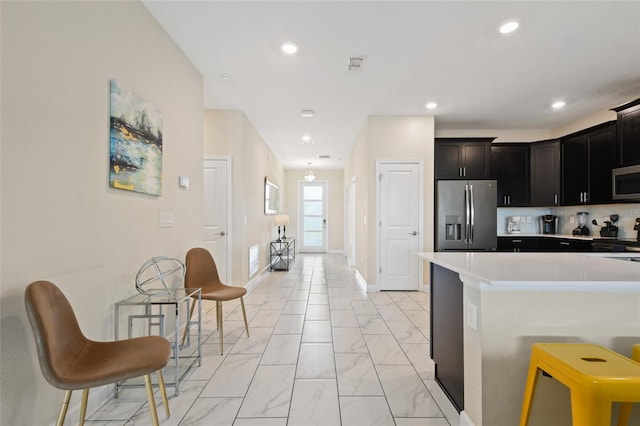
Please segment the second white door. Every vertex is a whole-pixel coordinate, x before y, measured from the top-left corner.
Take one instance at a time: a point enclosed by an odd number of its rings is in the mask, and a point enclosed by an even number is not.
[[[379,162],[378,167],[379,178],[378,186],[379,248],[379,290],[418,290],[420,277],[419,259],[415,253],[421,250],[422,184],[422,177],[421,164],[417,162]]]

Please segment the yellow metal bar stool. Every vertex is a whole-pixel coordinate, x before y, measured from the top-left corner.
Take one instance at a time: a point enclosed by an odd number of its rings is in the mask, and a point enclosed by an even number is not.
[[[611,422],[611,412],[612,402],[640,402],[640,364],[602,346],[589,344],[549,343],[537,343],[532,345],[531,357],[521,414],[520,426],[527,426],[538,375],[538,370],[544,371],[569,388],[571,393],[572,419],[574,426],[609,426]]]
[[[617,426],[627,426],[631,412],[632,407],[632,403],[628,402],[624,402],[626,403],[621,404]],[[632,348],[632,359],[635,361],[640,363],[640,343],[638,344],[634,344]]]

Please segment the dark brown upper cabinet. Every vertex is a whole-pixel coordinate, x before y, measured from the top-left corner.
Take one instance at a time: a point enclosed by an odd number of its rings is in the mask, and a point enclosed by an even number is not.
[[[493,176],[497,181],[497,199],[499,207],[522,207],[529,206],[530,200],[530,165],[529,153],[530,149],[528,143],[502,143],[491,145],[491,169]]]
[[[552,206],[559,205],[561,192],[561,183],[560,140],[549,140],[545,141],[531,143],[530,149],[531,163],[531,206]]]
[[[496,138],[435,138],[435,146],[434,150],[435,164],[435,179],[491,179],[491,142]]]
[[[640,164],[640,98],[636,100],[612,109],[617,112],[617,166],[627,166]]]
[[[616,121],[611,121],[561,138],[562,154],[562,205],[594,204],[611,203],[611,170],[615,167],[616,149]]]

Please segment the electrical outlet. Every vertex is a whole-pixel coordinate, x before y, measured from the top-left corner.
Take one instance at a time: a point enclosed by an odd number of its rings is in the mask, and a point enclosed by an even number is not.
[[[476,330],[477,328],[477,306],[470,302],[467,302],[466,311],[466,320],[467,324],[471,329]]]

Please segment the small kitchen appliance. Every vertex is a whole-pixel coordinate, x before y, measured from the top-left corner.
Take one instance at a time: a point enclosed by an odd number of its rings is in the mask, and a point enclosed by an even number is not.
[[[573,235],[580,236],[586,236],[590,235],[590,231],[587,226],[587,222],[589,213],[587,212],[578,212],[577,214],[578,226],[572,232]]]
[[[606,226],[601,226],[600,233],[600,237],[612,237],[614,238],[618,236],[618,227],[614,223],[619,219],[619,215],[615,214],[612,214],[609,221],[605,220],[604,222]],[[600,226],[595,219],[591,221],[593,225]]]
[[[554,215],[542,215],[539,219],[540,223],[540,227],[542,234],[556,234],[558,227],[558,217]]]
[[[509,234],[520,233],[521,231],[521,217],[519,216],[511,216],[507,217],[507,233]]]

